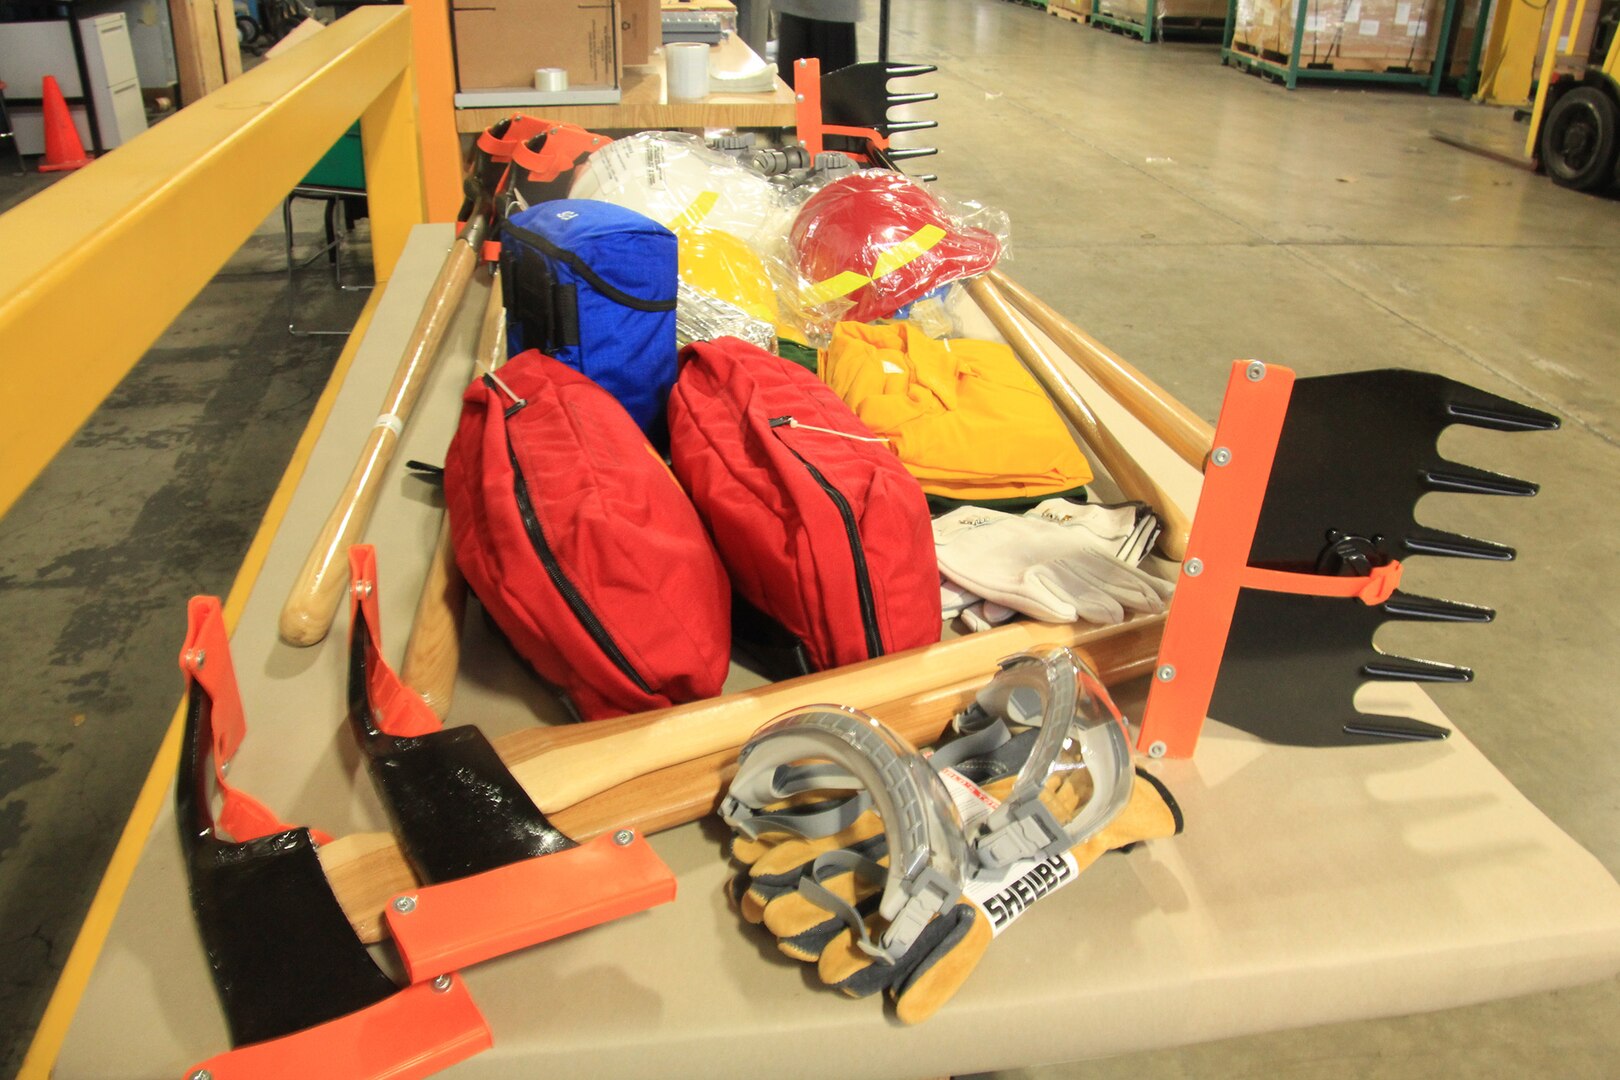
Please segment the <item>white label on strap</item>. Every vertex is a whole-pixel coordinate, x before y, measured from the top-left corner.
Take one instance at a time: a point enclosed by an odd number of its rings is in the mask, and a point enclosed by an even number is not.
[[[987,794],[975,784],[953,769],[943,768],[938,771],[962,819],[965,828],[970,830],[988,817],[1000,804],[999,800]]]
[[[386,413],[378,416],[374,427],[386,428],[393,433],[396,438],[402,437],[404,423],[397,414]]]
[[[967,884],[963,894],[987,915],[993,936],[997,936],[1032,907],[1039,900],[1078,878],[1078,864],[1071,852],[1066,850],[1059,855],[1021,860],[997,871],[983,871]]]

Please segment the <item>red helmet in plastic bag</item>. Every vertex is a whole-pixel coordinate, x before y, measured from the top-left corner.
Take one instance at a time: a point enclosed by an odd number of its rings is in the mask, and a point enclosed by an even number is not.
[[[855,305],[843,318],[865,322],[885,317],[948,282],[982,273],[992,268],[1001,254],[1001,242],[992,232],[955,225],[938,201],[920,184],[901,174],[884,171],[869,171],[846,176],[827,185],[803,205],[789,234],[803,275],[809,282],[804,299],[811,306],[846,296]]]

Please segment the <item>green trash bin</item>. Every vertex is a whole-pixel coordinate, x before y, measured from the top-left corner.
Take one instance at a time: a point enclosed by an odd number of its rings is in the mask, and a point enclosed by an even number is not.
[[[357,121],[315,165],[300,183],[304,185],[350,189],[360,191],[365,190],[365,180],[360,125]]]

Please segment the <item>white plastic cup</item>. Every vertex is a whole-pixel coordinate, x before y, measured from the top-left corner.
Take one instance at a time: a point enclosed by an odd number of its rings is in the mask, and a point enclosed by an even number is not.
[[[558,92],[565,91],[568,86],[567,70],[560,68],[539,68],[534,70],[534,87],[536,91],[545,92]]]
[[[710,46],[701,42],[674,42],[663,45],[666,73],[667,98],[671,101],[692,101],[707,97],[709,92],[709,73],[708,69]]]

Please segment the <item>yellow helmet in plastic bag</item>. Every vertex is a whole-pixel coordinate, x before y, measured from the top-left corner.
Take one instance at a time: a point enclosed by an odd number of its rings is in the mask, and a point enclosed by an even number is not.
[[[779,321],[779,306],[770,275],[763,261],[745,242],[726,232],[698,227],[680,227],[675,230],[678,242],[678,263],[680,279],[691,287],[735,306],[754,318],[774,326]]]

